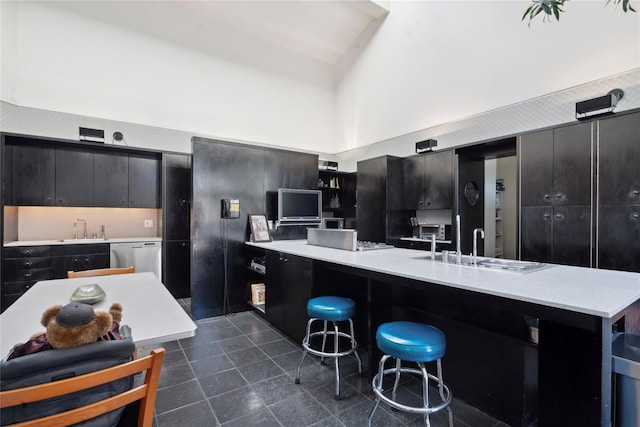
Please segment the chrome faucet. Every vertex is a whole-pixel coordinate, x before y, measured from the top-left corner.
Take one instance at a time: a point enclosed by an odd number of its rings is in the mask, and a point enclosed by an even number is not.
[[[106,227],[103,223],[103,225],[101,225],[101,231],[102,239],[105,240],[106,240]]]
[[[461,226],[460,221],[461,223],[460,215],[456,215],[456,264],[460,264],[462,263],[461,250],[461,235],[460,230]]]
[[[483,240],[485,237],[484,230],[481,228],[475,228],[473,232],[473,261],[472,261],[474,266],[477,266],[477,240],[478,232]]]
[[[76,241],[78,239],[78,235],[77,226],[78,222],[80,221],[84,223],[84,239],[87,239],[87,223],[85,219],[76,219],[74,222],[75,237]]]
[[[436,247],[436,236],[435,234],[431,234],[431,252],[430,256],[432,261],[435,261]]]

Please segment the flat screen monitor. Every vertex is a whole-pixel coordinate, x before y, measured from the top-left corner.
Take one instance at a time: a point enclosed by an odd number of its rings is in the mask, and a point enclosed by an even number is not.
[[[278,189],[278,220],[281,222],[294,222],[317,223],[321,222],[322,218],[322,194],[319,190],[285,189]]]

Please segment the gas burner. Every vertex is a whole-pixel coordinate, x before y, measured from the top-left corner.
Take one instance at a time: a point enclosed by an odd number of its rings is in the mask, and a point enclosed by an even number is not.
[[[356,250],[359,251],[364,251],[384,249],[390,249],[395,247],[391,245],[389,245],[385,244],[387,243],[382,243],[367,241],[358,241]]]

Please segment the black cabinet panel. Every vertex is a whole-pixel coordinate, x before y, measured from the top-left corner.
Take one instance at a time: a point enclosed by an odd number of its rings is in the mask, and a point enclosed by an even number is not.
[[[640,205],[626,205],[621,206],[602,206],[599,210],[598,249],[598,267],[600,268],[640,272]]]
[[[94,158],[94,206],[101,207],[128,207],[128,161],[128,153],[95,153]]]
[[[14,145],[12,151],[12,165],[13,205],[26,206],[30,205],[39,206],[55,206],[55,148],[36,145],[25,145]]]
[[[164,193],[163,210],[165,231],[164,236],[165,240],[190,240],[190,234],[191,183],[191,173],[190,156],[186,155],[164,154]]]
[[[453,150],[448,150],[425,155],[425,173],[424,200],[422,205],[424,209],[448,209],[453,207],[454,196],[453,175]]]
[[[557,206],[554,208],[553,221],[553,253],[554,263],[569,265],[588,267],[591,265],[591,210],[590,206]]]
[[[76,206],[78,207],[93,206],[93,183],[94,153],[83,149],[57,147],[55,150],[56,164],[55,182],[56,194],[56,200],[55,204],[58,206]]]
[[[551,196],[554,200],[555,205],[587,205],[591,204],[592,172],[592,123],[580,123],[580,124],[554,129],[553,176],[553,192]]]
[[[408,210],[421,209],[449,209],[453,207],[455,194],[454,190],[453,161],[454,157],[451,149],[403,159],[403,187],[402,204],[403,208]]]
[[[265,316],[270,322],[283,331],[295,341],[301,342],[305,334],[308,317],[306,310],[307,302],[311,295],[311,260],[289,254],[267,251],[266,256],[266,276],[265,287],[266,291],[265,310]]]
[[[264,164],[265,168],[264,183],[264,187],[265,191],[275,191],[279,188],[312,189],[316,189],[318,180],[318,167],[317,156],[307,154],[288,151],[276,150],[264,150]]]
[[[529,261],[552,262],[553,260],[552,246],[553,242],[553,208],[536,206],[532,207],[526,207],[521,208],[521,259]]]
[[[3,252],[2,267],[2,292],[1,309],[4,310],[24,293],[28,289],[38,281],[51,279],[51,267],[50,246],[19,246],[4,248]]]
[[[386,242],[386,229],[387,205],[386,201],[387,183],[387,157],[381,157],[373,159],[357,162],[357,169],[358,176],[357,185],[357,198],[356,221],[358,225],[358,239],[379,242]]]
[[[2,205],[10,205],[13,203],[12,172],[12,153],[13,147],[9,145],[1,144],[0,149],[5,151],[0,154],[0,172],[1,170],[0,179],[2,180],[2,184],[0,187],[2,191],[1,198],[2,196]]]
[[[604,119],[599,122],[599,198],[600,204],[606,205],[613,204],[640,204],[640,149],[640,113],[625,115]]]
[[[165,276],[164,281],[165,285],[175,298],[185,298],[190,296],[190,288],[191,250],[190,241],[170,241],[165,243],[165,250],[166,256],[164,265],[165,267]]]
[[[266,251],[266,269],[267,273],[265,279],[265,290],[266,294],[265,301],[265,316],[268,321],[279,329],[284,331],[285,327],[285,287],[288,286],[285,268],[284,255],[278,252]]]
[[[553,189],[553,130],[548,130],[522,136],[522,142],[520,148],[520,154],[521,164],[520,168],[521,178],[521,202],[522,206],[533,206],[550,205],[552,201],[551,196]]]
[[[51,256],[51,246],[13,246],[4,248],[4,255],[5,259],[10,258],[41,257]]]
[[[130,208],[159,208],[161,199],[160,195],[161,171],[161,162],[157,157],[153,156],[136,155],[130,154],[128,170],[129,172],[129,202],[128,204]]]
[[[51,278],[67,278],[67,271],[78,271],[103,268],[108,268],[110,264],[109,244],[81,244],[77,245],[66,245],[52,246],[51,251]]]

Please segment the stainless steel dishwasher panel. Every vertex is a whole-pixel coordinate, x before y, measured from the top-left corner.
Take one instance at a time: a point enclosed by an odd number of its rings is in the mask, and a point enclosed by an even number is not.
[[[130,243],[114,243],[110,245],[110,267],[117,268],[132,266],[134,267],[135,272],[152,272],[161,280],[162,276],[161,269],[161,242],[134,242]]]

